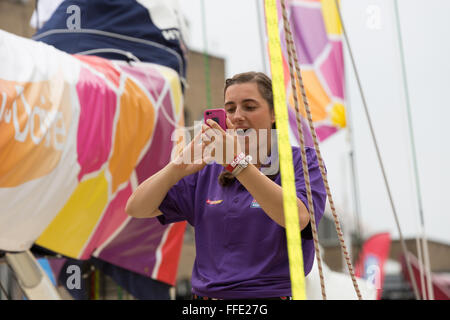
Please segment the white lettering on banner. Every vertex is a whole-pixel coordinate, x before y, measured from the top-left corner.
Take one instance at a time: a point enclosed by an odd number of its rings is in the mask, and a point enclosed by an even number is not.
[[[170,30],[164,30],[163,29],[162,34],[166,40],[175,40],[180,39],[180,32],[177,30],[173,30],[174,29]]]
[[[43,130],[43,124],[46,114],[45,110],[42,109],[37,106],[35,106],[31,114],[30,123],[30,135],[33,142],[37,145],[39,144],[44,136],[45,131],[45,127],[43,132],[42,128]],[[39,133],[36,137],[35,132],[35,119],[36,115],[38,117],[39,129]]]
[[[27,121],[24,129],[21,133],[20,130],[20,126],[17,113],[17,100],[15,100],[12,107],[13,111],[13,120],[15,131],[15,139],[20,142],[24,142],[28,133],[29,127],[29,121]],[[25,99],[23,95],[23,92],[24,88],[20,86],[16,86],[16,90],[18,95],[22,101],[25,108],[26,115],[29,120],[31,113],[31,108]]]
[[[54,130],[53,128],[54,135],[54,145],[55,149],[59,150],[63,150],[64,146],[64,142],[65,140],[64,138],[62,143],[58,142],[57,136],[65,136],[65,132],[66,132],[62,113],[57,111],[56,115],[56,119],[54,123]],[[62,126],[57,126],[58,122],[60,122]]]
[[[17,97],[12,104],[12,108],[7,108],[7,94],[1,91],[0,118],[0,122],[10,123],[12,118],[14,129],[14,140],[21,142],[25,142],[29,134],[32,141],[35,145],[39,145],[45,136],[45,146],[48,147],[52,146],[55,149],[60,151],[64,149],[66,130],[63,115],[61,111],[57,112],[53,110],[48,111],[41,107],[37,106],[31,107],[24,95],[24,86],[15,86]],[[40,96],[40,101],[45,102],[44,96]],[[23,107],[19,107],[22,103]],[[53,144],[50,143],[52,139]]]

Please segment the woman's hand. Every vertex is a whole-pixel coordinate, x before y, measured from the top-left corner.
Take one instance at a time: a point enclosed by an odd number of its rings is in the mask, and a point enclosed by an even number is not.
[[[176,157],[171,163],[173,170],[176,170],[177,175],[180,179],[203,169],[210,162],[215,161],[225,167],[234,160],[235,156],[240,153],[241,149],[236,132],[233,125],[229,119],[226,119],[228,128],[225,132],[215,121],[208,119],[207,122],[208,125],[202,125],[202,130],[194,138]]]
[[[183,148],[183,149],[176,157],[172,162],[172,166],[177,172],[180,178],[187,176],[203,169],[207,163],[203,157],[203,151],[205,147],[204,143],[201,143],[203,131],[204,131],[202,127],[202,131],[198,133],[188,145]]]
[[[202,138],[202,144],[204,147],[203,158],[207,164],[213,160],[225,167],[234,160],[235,156],[241,152],[241,148],[239,143],[237,134],[231,121],[227,118],[226,120],[228,129],[225,131],[214,121],[208,118],[207,123],[209,126],[203,124],[202,128],[203,133]]]
[[[202,131],[195,136],[193,140],[178,153],[171,162],[162,169],[139,185],[128,200],[125,210],[128,215],[138,218],[154,217],[161,214],[158,208],[170,189],[181,179],[186,176],[194,173],[204,168],[206,163],[203,159],[202,153],[205,146],[201,141]]]

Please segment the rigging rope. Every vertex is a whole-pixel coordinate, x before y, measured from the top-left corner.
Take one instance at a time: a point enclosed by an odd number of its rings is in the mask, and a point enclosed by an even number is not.
[[[431,282],[430,263],[427,242],[425,232],[425,226],[421,193],[420,186],[420,180],[419,178],[415,144],[409,96],[409,91],[404,56],[403,43],[401,33],[400,19],[397,0],[394,0],[394,8],[396,25],[396,29],[398,37],[403,82],[403,86],[405,93],[407,116],[410,141],[413,165],[417,199],[418,201],[419,213],[422,231],[422,237],[425,265],[423,262],[420,252],[420,244],[417,248],[419,253],[420,270],[421,274],[424,265],[427,278],[428,297],[430,300],[434,300],[434,294]],[[422,296],[425,300],[425,295]]]
[[[426,299],[425,285],[423,265],[422,262],[423,261],[422,254],[422,249],[419,238],[416,238],[416,244],[418,256],[419,264],[419,273],[421,289],[421,292],[423,299]]]
[[[307,116],[309,126],[313,139],[315,148],[319,163],[319,167],[326,190],[335,224],[342,252],[346,261],[358,299],[362,300],[362,296],[354,273],[349,253],[345,244],[341,227],[337,216],[335,207],[328,181],[322,156],[320,150],[317,137],[312,120],[311,113],[302,78],[296,51],[293,42],[292,33],[290,32],[289,22],[286,18],[285,24],[288,26],[289,32],[286,34],[289,39],[295,66],[296,75],[302,96],[303,102]],[[322,294],[324,294],[323,275],[321,275]],[[318,243],[315,238],[314,244],[318,247]],[[287,17],[284,13],[283,17]],[[295,113],[299,113],[297,109]],[[315,258],[320,259],[320,256]]]
[[[323,300],[327,300],[323,274],[321,258],[317,233],[317,230],[312,197],[308,167],[305,149],[305,143],[298,104],[297,89],[297,82],[295,78],[295,73],[293,65],[293,40],[286,11],[285,1],[281,0],[283,22],[285,33],[285,41],[287,45],[289,72],[291,80],[296,116],[297,127],[299,134],[301,154],[302,164],[305,183],[306,188],[310,219],[317,261]]]
[[[285,216],[285,222],[290,274],[293,300],[306,300],[305,280],[301,242],[298,210],[294,171],[293,167],[292,148],[289,140],[288,119],[284,82],[284,77],[282,63],[280,39],[278,29],[278,17],[277,13],[276,0],[265,0],[266,18],[266,24],[268,33],[271,71],[272,75],[272,85],[276,122],[278,134],[278,145],[280,168],[281,181],[283,190],[283,205]]]
[[[407,268],[413,287],[416,299],[420,299],[416,283],[408,256],[405,242],[403,238],[391,192],[390,190],[381,156],[375,136],[374,131],[363,91],[352,52],[351,48],[343,21],[338,0],[334,0],[341,24],[342,29],[343,33],[349,52],[349,54],[355,74],[356,81],[361,95],[361,99],[363,104],[366,117],[368,121],[369,128],[376,152],[380,166],[387,191],[393,213],[399,236],[404,256],[405,254],[405,259]]]

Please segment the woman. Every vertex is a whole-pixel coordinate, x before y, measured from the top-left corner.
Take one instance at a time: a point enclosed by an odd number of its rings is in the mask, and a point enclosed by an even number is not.
[[[220,159],[207,165],[211,158],[203,158],[201,162],[187,163],[181,159],[190,159],[196,144],[201,142],[203,150],[213,147],[222,138],[227,146],[234,145],[235,156],[241,160],[249,151],[249,146],[241,147],[236,141],[238,128],[245,132],[254,128],[258,135],[274,128],[275,122],[271,80],[262,73],[249,72],[236,75],[226,81],[224,92],[224,106],[227,116],[227,127],[233,129],[226,132],[211,120],[175,160],[140,185],[128,200],[126,212],[135,218],[157,217],[162,224],[187,220],[195,229],[196,257],[191,278],[193,298],[215,299],[287,298],[291,296],[291,291],[280,175],[266,176],[261,171],[261,162],[245,158],[241,161],[221,163]],[[314,250],[310,228],[305,186],[299,148],[292,146],[297,193],[297,200],[302,241],[302,246],[305,274],[309,273],[313,264]],[[316,221],[320,221],[325,207],[326,193],[321,177],[314,149],[306,148]],[[270,154],[271,136],[267,135],[267,145]]]

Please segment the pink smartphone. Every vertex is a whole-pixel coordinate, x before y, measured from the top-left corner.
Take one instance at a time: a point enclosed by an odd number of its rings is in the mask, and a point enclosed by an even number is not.
[[[217,109],[208,109],[204,111],[204,120],[206,125],[206,119],[211,119],[215,121],[221,126],[223,130],[227,130],[226,119],[226,113],[224,109],[219,108]]]

